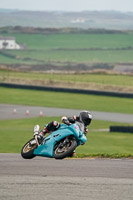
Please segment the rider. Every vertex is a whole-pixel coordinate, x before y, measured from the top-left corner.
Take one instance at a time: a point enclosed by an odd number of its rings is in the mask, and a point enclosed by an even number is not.
[[[82,132],[86,135],[88,131],[87,126],[91,123],[92,117],[91,113],[88,111],[83,111],[78,115],[80,116],[75,116],[75,115],[71,117],[68,117],[64,116],[61,118],[63,123],[69,125],[74,124],[72,123],[76,123],[79,127]],[[60,123],[56,121],[53,121],[46,125],[46,126],[41,132],[38,136],[38,140],[40,144],[41,142],[44,138],[45,134],[50,133],[57,130],[60,126]],[[37,133],[34,133],[34,137],[36,134]]]

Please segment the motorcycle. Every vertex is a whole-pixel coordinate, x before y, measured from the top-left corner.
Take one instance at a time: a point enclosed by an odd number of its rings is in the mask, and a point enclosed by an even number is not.
[[[26,143],[23,147],[21,151],[21,156],[25,159],[31,159],[35,157],[36,156],[40,156],[58,159],[63,159],[67,157],[70,157],[77,146],[85,144],[85,143],[87,140],[87,139],[84,133],[82,133],[78,125],[76,123],[68,126],[69,125],[64,124],[60,124],[60,126],[57,130],[53,132],[49,135],[43,139],[43,141],[39,144],[37,135]],[[39,125],[33,128],[39,133]]]

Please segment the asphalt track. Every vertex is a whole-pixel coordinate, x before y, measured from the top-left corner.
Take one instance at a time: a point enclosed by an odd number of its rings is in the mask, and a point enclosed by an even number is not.
[[[23,160],[19,154],[0,154],[0,200],[43,200],[41,199],[48,200],[100,200],[133,200],[133,159],[69,159],[59,160],[37,157],[31,160]]]
[[[42,112],[44,116],[65,116],[63,115],[69,116],[78,115],[81,111],[82,110],[67,109],[61,108],[57,108],[39,107],[32,106],[14,105],[4,104],[0,104],[0,120],[5,119],[15,119],[32,117],[36,117],[40,116],[40,112]],[[92,115],[93,115],[93,119],[100,120],[110,121],[114,122],[133,123],[133,114],[127,114],[113,113],[105,112],[91,111]],[[29,111],[29,113],[27,116],[26,111]],[[15,111],[17,112],[14,112]]]

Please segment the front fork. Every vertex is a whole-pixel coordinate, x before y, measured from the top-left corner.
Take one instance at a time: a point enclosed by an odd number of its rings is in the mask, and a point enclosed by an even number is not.
[[[35,135],[35,139],[38,146],[39,146],[38,137],[38,135]]]

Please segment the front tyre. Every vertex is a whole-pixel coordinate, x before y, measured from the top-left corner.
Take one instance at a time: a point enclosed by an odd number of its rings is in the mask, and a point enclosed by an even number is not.
[[[21,151],[21,156],[25,159],[31,159],[35,157],[35,155],[33,153],[35,148],[37,148],[37,145],[35,139],[34,138],[30,140],[23,146],[23,147]]]
[[[77,146],[77,141],[75,139],[71,138],[69,138],[69,140],[68,138],[66,142],[66,139],[63,140],[56,145],[54,149],[54,158],[57,159],[62,159],[66,157],[70,157],[68,156],[72,155],[73,152]]]

